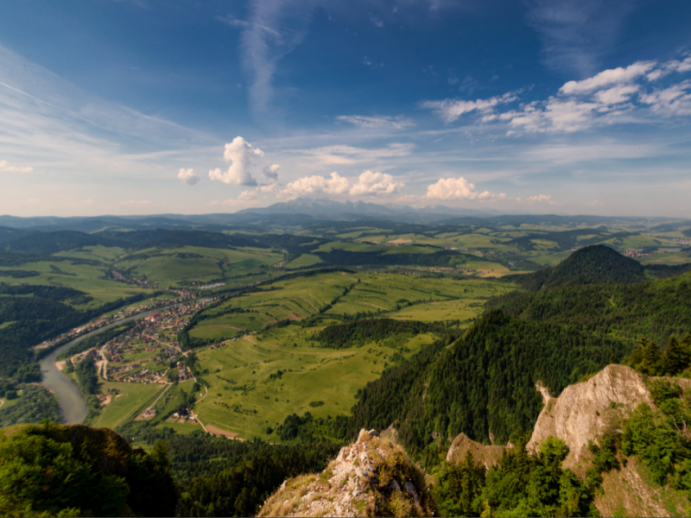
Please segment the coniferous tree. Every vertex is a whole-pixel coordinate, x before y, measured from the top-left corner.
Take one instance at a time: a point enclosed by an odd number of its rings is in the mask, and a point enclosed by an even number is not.
[[[661,361],[663,372],[668,375],[675,375],[681,373],[689,364],[689,356],[684,349],[675,336],[674,335],[670,337],[667,349],[665,351]]]

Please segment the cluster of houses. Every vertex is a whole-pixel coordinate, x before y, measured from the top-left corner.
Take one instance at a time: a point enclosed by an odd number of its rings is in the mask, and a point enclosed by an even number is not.
[[[118,320],[167,305],[182,303],[194,297],[195,293],[184,291],[178,292],[179,298],[164,300],[136,307],[125,308],[116,314],[111,316],[102,316],[90,323],[83,326],[77,327],[67,332],[62,334],[51,340],[47,340],[34,347],[34,349],[43,349],[63,344],[81,335],[98,329],[108,324]],[[212,299],[204,299],[195,303],[191,303],[182,307],[191,307],[195,308],[192,312],[197,311],[207,305]]]
[[[640,249],[626,249],[624,255],[631,257],[637,258],[649,256],[653,255],[655,254],[649,253],[645,253]]]
[[[122,274],[115,269],[111,271],[112,276],[118,281],[130,284],[136,284],[143,288],[151,288],[151,284],[148,281],[134,277],[127,277]]]
[[[161,383],[166,381],[165,377],[168,371],[167,365],[180,356],[181,351],[176,335],[189,321],[193,313],[202,309],[213,299],[205,299],[172,308],[167,311],[154,313],[146,317],[131,329],[107,342],[104,347],[104,352],[109,362],[107,374],[108,379],[127,382],[148,383]],[[179,381],[184,381],[192,378],[188,367],[178,361],[177,368]],[[139,357],[136,361],[131,359],[133,354],[152,353],[144,358]],[[150,362],[160,362],[160,368],[153,371]]]

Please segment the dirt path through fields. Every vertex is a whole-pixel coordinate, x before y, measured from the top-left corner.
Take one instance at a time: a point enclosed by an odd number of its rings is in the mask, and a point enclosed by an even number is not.
[[[376,305],[371,303],[361,302],[361,304],[362,304],[378,308],[386,311],[390,311],[389,309],[381,306]]]
[[[315,311],[319,312],[319,309],[314,306],[314,304],[305,298],[303,297],[299,297],[303,300],[308,303],[313,307]]]
[[[236,432],[230,432],[216,427],[212,425],[208,425],[206,428],[208,432],[217,435],[221,435],[226,437],[230,439],[236,439],[239,434]],[[245,440],[243,439],[237,438],[240,440]]]

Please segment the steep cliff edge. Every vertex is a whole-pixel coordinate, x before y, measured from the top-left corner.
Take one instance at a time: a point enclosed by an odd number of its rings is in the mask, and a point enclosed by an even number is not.
[[[535,451],[550,435],[563,440],[571,450],[563,462],[563,466],[583,475],[594,462],[593,454],[588,449],[588,442],[601,442],[603,435],[620,437],[626,422],[639,404],[644,403],[655,409],[654,401],[648,386],[641,375],[629,367],[618,365],[610,365],[587,381],[568,386],[558,398],[552,398],[542,386],[535,386],[542,394],[545,405],[539,416],[527,447],[528,451]],[[691,509],[687,493],[677,490],[668,482],[661,486],[654,482],[651,471],[637,455],[626,456],[619,450],[617,454],[619,462],[617,468],[602,473],[602,483],[593,503],[602,516],[679,516]],[[691,388],[691,381],[678,378],[665,378],[687,391]]]
[[[445,460],[450,463],[457,464],[464,460],[469,451],[477,463],[481,464],[488,469],[499,462],[506,447],[504,446],[490,446],[481,444],[469,438],[465,433],[460,433],[453,441],[449,449]]]
[[[640,374],[628,367],[620,365],[610,365],[587,381],[568,386],[558,398],[551,398],[545,390],[541,390],[546,403],[539,416],[527,448],[531,451],[535,451],[540,443],[552,436],[563,440],[569,448],[570,452],[564,463],[564,467],[572,468],[587,456],[588,442],[612,431],[621,431],[622,420],[641,403],[653,404],[652,398]]]
[[[426,486],[423,472],[410,461],[402,448],[388,440],[380,438],[376,432],[361,430],[357,442],[341,449],[336,459],[320,474],[303,475],[286,481],[263,505],[257,516],[433,516],[435,509],[434,502]]]

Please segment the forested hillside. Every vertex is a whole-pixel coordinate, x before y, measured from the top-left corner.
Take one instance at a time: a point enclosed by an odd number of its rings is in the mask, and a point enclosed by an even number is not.
[[[606,284],[562,287],[531,293],[513,292],[489,301],[490,307],[503,309],[507,313],[525,320],[574,325],[587,332],[602,336],[620,337],[632,343],[642,336],[664,343],[672,333],[681,336],[691,330],[691,274],[685,274],[678,277],[631,285]]]
[[[422,352],[409,363],[386,372],[380,379],[367,385],[353,409],[354,428],[368,426],[383,429],[393,424],[403,443],[413,452],[419,452],[433,442],[433,436],[453,437],[463,432],[473,439],[483,442],[493,440],[505,444],[512,435],[523,433],[531,430],[542,406],[542,400],[535,388],[536,381],[541,380],[554,395],[584,375],[602,369],[612,357],[620,358],[631,350],[623,341],[591,335],[577,328],[549,323],[521,321],[501,311],[492,311],[480,319],[464,337],[448,348],[440,347]]]
[[[646,281],[644,267],[637,261],[623,256],[609,247],[602,245],[593,245],[581,249],[575,252],[557,266],[545,268],[530,274],[519,275],[511,278],[530,291],[536,291],[553,287],[583,285],[605,283],[632,284]]]

